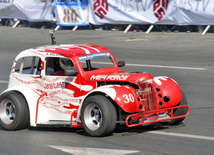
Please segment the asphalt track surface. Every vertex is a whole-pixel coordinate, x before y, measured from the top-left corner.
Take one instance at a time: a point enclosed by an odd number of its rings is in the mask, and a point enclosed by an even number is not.
[[[98,138],[90,137],[81,129],[59,128],[33,128],[16,131],[6,131],[0,128],[0,155],[36,155],[40,154],[51,155],[67,155],[72,154],[76,155],[87,154],[100,155],[113,154],[117,154],[170,155],[186,154],[191,155],[202,154],[210,155],[214,153],[214,85],[213,81],[214,73],[214,34],[209,33],[204,36],[198,33],[171,33],[153,32],[147,35],[141,32],[135,33],[129,31],[126,35],[121,31],[106,31],[78,30],[74,32],[70,30],[60,30],[55,33],[57,44],[79,44],[83,43],[100,45],[106,47],[112,51],[118,61],[125,60],[127,65],[120,69],[125,70],[130,70],[150,73],[155,76],[168,76],[176,80],[186,95],[190,109],[190,115],[180,124],[176,126],[165,126],[158,124],[141,127],[130,128],[122,127],[117,127],[112,136]],[[47,30],[24,28],[20,28],[0,27],[0,91],[6,90],[9,75],[12,63],[16,55],[22,50],[33,47],[50,44],[51,41]]]

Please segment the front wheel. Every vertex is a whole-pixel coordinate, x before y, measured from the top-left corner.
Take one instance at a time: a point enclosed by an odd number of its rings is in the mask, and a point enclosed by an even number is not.
[[[95,95],[88,97],[84,102],[81,111],[81,120],[84,130],[91,136],[106,136],[112,134],[116,126],[116,122],[117,118],[116,110],[112,103],[105,97],[101,95]]]
[[[178,108],[180,109],[175,109],[173,112],[173,116],[177,116],[184,115],[187,113],[187,108]],[[169,121],[169,122],[164,123],[162,124],[172,125],[176,125],[182,122],[185,118],[186,117],[182,117],[183,118],[174,119]],[[181,102],[176,106],[187,105],[187,101],[185,96],[182,90],[182,98]]]
[[[16,130],[25,128],[27,126],[29,118],[29,114],[26,101],[22,95],[16,92],[11,91],[3,94],[0,97],[0,126],[7,130]]]

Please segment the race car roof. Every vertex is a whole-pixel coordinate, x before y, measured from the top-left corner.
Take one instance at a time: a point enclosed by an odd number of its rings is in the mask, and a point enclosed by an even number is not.
[[[55,46],[57,45],[49,46],[37,47],[36,49],[39,51],[44,52],[60,54],[65,55],[63,54],[70,55],[68,54],[72,55],[76,54],[77,55],[83,55],[97,53],[104,52],[108,52],[110,51],[106,48],[100,46],[94,45],[83,44],[81,45],[71,45],[67,44],[69,45],[61,45]]]
[[[79,56],[84,55],[98,53],[103,53],[107,52],[112,53],[106,48],[101,46],[86,44],[63,44],[61,45],[51,45],[43,46],[26,50],[20,53],[21,56],[27,55],[29,53],[40,54],[38,55],[45,56],[57,56],[59,55],[67,57]]]

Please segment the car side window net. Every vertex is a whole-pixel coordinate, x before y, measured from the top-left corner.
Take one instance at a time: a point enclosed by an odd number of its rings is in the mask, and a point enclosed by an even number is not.
[[[41,59],[39,57],[33,56],[32,57],[30,56],[28,57],[24,57],[19,59],[16,64],[15,67],[15,72],[21,74],[39,75],[41,74]]]

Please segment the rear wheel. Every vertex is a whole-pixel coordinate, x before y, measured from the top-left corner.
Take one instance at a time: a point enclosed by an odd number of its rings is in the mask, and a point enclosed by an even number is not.
[[[187,108],[178,108],[180,109],[175,109],[173,112],[173,116],[177,116],[184,115],[187,113]],[[183,118],[179,118],[177,119],[171,120],[168,122],[167,122],[163,124],[172,125],[176,125],[182,122],[185,118],[184,116]],[[182,93],[182,98],[181,102],[176,106],[187,105],[187,101],[185,96],[183,92]]]
[[[116,110],[112,103],[105,97],[101,95],[96,95],[88,97],[84,102],[81,111],[81,120],[83,127],[88,134],[92,136],[106,136],[112,134],[116,126],[117,115],[116,114]]]
[[[16,92],[11,91],[3,94],[0,97],[0,124],[4,129],[9,130],[16,130],[25,128],[27,126],[29,118],[29,115],[26,101],[22,95]]]

